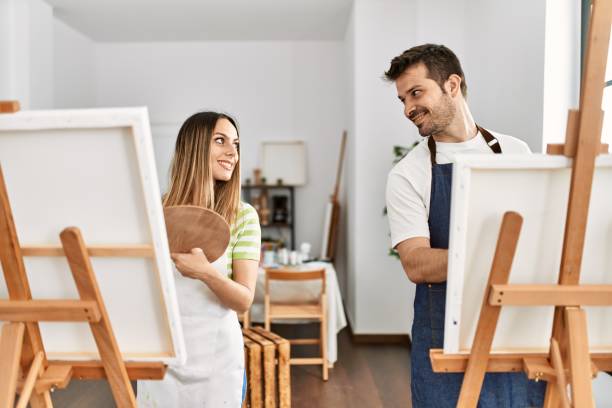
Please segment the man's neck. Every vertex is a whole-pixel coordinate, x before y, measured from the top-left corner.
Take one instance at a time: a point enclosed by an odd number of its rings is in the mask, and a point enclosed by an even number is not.
[[[465,142],[475,137],[478,133],[476,125],[467,104],[463,101],[457,109],[455,117],[449,126],[441,133],[433,135],[432,136],[436,142],[455,143]]]

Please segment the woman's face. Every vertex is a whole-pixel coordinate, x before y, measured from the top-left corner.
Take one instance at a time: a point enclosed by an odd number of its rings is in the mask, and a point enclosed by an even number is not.
[[[229,120],[222,118],[217,121],[213,132],[210,150],[212,170],[212,174],[215,181],[229,181],[232,175],[239,158],[239,143],[238,134],[236,129]]]

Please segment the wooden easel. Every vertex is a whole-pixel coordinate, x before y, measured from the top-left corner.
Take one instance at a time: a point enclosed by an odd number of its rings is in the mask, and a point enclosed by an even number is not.
[[[117,407],[137,407],[130,381],[134,379],[162,379],[166,368],[162,363],[124,363],[121,356],[89,258],[91,249],[86,247],[78,228],[72,227],[64,229],[60,235],[64,254],[68,261],[79,294],[80,300],[33,300],[23,260],[23,252],[18,240],[7,190],[0,166],[0,258],[10,300],[0,300],[0,320],[5,321],[0,338],[0,408],[13,408],[16,394],[20,394],[17,407],[26,407],[29,402],[33,408],[52,406],[50,393],[53,389],[66,387],[72,378],[85,379],[108,379]],[[101,361],[51,361],[47,359],[38,323],[51,321],[88,322],[100,355]],[[20,104],[14,102],[0,103],[0,112],[16,112]]]
[[[339,158],[336,176],[336,180],[333,193],[330,198],[331,212],[331,217],[329,231],[329,238],[327,243],[327,247],[325,251],[326,256],[325,258],[332,262],[334,261],[335,256],[337,236],[340,218],[339,190],[341,174],[343,166],[347,135],[347,131],[343,131],[341,141]]]
[[[612,306],[612,285],[580,285],[579,280],[595,161],[598,154],[607,152],[607,146],[600,143],[603,115],[601,104],[612,15],[612,0],[594,0],[580,101],[580,109],[569,111],[565,145],[548,145],[548,154],[562,154],[573,159],[570,191],[558,285],[508,285],[509,276],[522,224],[522,217],[513,211],[504,214],[491,270],[482,303],[480,315],[470,355],[444,355],[440,349],[429,351],[434,372],[465,372],[457,407],[476,407],[486,372],[524,371],[530,379],[548,381],[544,407],[594,407],[591,380],[598,371],[612,371],[612,353],[589,353],[586,313],[581,306]],[[549,354],[490,354],[491,347],[502,306],[556,306]],[[568,383],[571,387],[571,401],[566,391]]]

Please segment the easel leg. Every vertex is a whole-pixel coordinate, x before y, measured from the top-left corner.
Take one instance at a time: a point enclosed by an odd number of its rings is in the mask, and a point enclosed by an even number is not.
[[[561,334],[567,332],[566,321],[563,315],[565,309],[562,307],[555,308],[555,313],[553,327],[553,334],[552,339],[556,341],[559,346],[561,355],[565,355],[566,346],[565,341],[565,337]],[[562,402],[561,397],[554,383],[550,382],[547,384],[543,408],[556,408],[561,406]]]
[[[2,328],[2,334],[0,340],[0,407],[13,407],[16,393],[17,382],[19,375],[19,366],[24,337],[25,325],[22,323],[5,323]]]
[[[568,347],[570,366],[572,400],[574,407],[594,407],[591,377],[592,379],[591,363],[587,332],[586,315],[585,311],[577,307],[567,307],[565,314],[567,323],[568,337]]]
[[[593,178],[594,158],[601,149],[601,104],[603,89],[601,85],[605,80],[605,70],[609,45],[610,27],[612,16],[612,1],[592,1],[591,16],[584,64],[583,81],[580,99],[580,112],[575,136],[570,136],[570,141],[575,147],[570,191],[565,229],[559,284],[578,284],[580,280],[580,272],[584,240],[584,233],[587,223],[589,203]],[[562,307],[556,307],[554,319],[552,337],[559,341],[562,351],[566,348],[562,341],[565,330],[563,326],[564,316]],[[559,397],[554,384],[548,384],[544,406],[546,408],[558,407],[560,403]]]
[[[489,355],[501,307],[489,305],[488,298],[491,285],[496,284],[506,284],[508,280],[522,225],[522,217],[516,212],[506,212],[504,216],[501,227],[491,270],[484,295],[479,319],[466,371],[464,377],[457,406],[462,407],[476,407],[478,402],[488,362]]]
[[[552,365],[555,370],[557,378],[556,384],[558,389],[558,394],[563,408],[572,408],[567,395],[567,385],[566,381],[565,372],[559,347],[558,343],[555,339],[551,339],[551,349],[550,356]],[[552,382],[551,385],[552,388]]]
[[[44,358],[44,354],[42,352],[38,352],[34,359],[29,371],[25,380],[24,385],[19,398],[18,403],[16,408],[26,408],[32,394],[35,384],[40,372]]]
[[[28,300],[32,298],[14,222],[7,189],[1,167],[0,168],[0,259],[10,300]],[[44,352],[40,331],[37,323],[26,323],[23,346],[21,350],[21,366],[24,371],[31,365],[35,355],[39,352]],[[43,405],[35,405],[39,399],[38,395],[33,398],[32,405],[36,408]],[[43,359],[43,365],[46,365],[46,359]]]
[[[51,408],[53,407],[50,393],[51,392],[47,391],[41,394],[36,394],[36,392],[33,392],[30,398],[30,406],[33,408]]]
[[[128,377],[127,371],[114,335],[108,314],[98,287],[85,244],[77,228],[67,228],[59,235],[80,296],[81,300],[93,300],[97,302],[102,318],[98,323],[90,323],[90,327],[98,348],[108,381],[116,403],[118,407],[136,407],[136,399]]]

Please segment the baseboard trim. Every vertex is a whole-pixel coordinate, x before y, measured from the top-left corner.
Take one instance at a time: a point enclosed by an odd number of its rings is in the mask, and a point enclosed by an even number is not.
[[[352,338],[353,342],[361,344],[404,344],[410,347],[411,343],[410,336],[406,334],[356,334],[352,333]]]
[[[411,345],[411,340],[409,334],[387,334],[383,333],[369,334],[358,334],[354,333],[350,320],[347,319],[348,327],[353,342],[359,344],[402,344],[407,345],[410,349]]]

